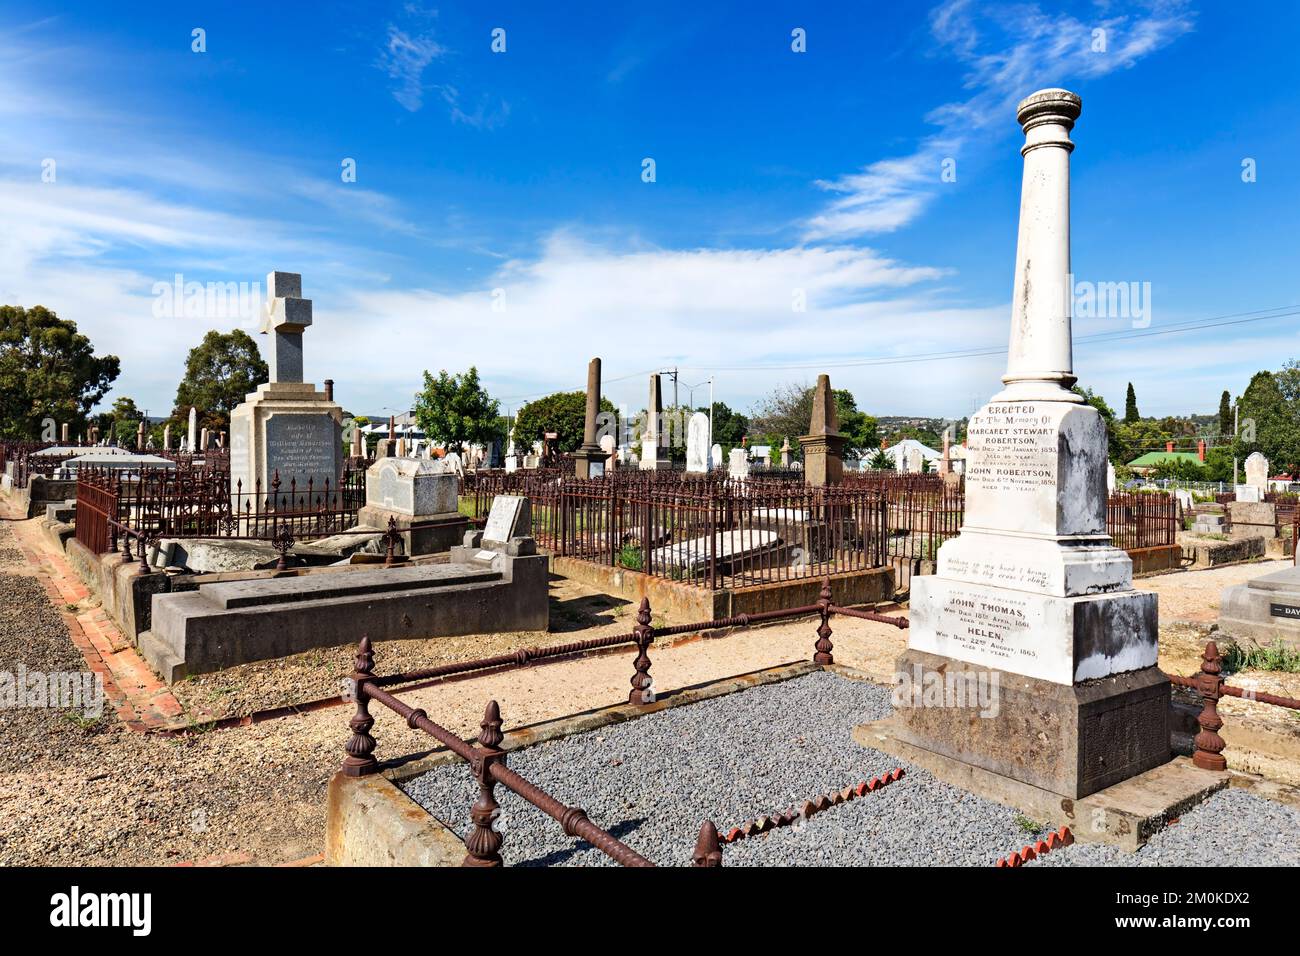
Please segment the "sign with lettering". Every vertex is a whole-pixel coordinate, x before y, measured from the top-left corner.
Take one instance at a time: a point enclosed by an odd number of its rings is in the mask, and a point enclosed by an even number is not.
[[[1291,619],[1300,620],[1300,606],[1270,603],[1270,615],[1276,617]]]

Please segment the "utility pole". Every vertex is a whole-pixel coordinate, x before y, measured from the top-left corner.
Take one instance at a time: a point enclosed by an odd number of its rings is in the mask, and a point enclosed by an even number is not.
[[[1235,488],[1238,481],[1238,458],[1236,454],[1236,447],[1235,440],[1239,433],[1239,405],[1234,407],[1234,425],[1233,429],[1234,445],[1234,459],[1233,482]]]

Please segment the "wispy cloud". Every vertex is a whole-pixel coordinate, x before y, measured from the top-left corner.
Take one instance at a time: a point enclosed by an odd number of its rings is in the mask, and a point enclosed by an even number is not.
[[[857,172],[816,184],[838,197],[805,223],[804,236],[807,241],[839,240],[894,231],[914,221],[937,196],[943,159],[955,158],[971,141],[987,139],[986,131],[995,124],[1005,124],[1015,103],[1032,90],[1077,79],[1094,78],[1131,67],[1145,56],[1165,46],[1192,29],[1194,17],[1183,0],[1159,0],[1143,5],[1140,14],[1105,16],[1088,23],[1069,14],[1045,14],[1036,4],[1007,6],[960,0],[947,0],[932,11],[929,22],[939,55],[954,56],[968,68],[964,83],[971,96],[935,107],[925,118],[939,130],[923,140],[910,155],[875,161]]]
[[[429,34],[412,34],[390,23],[387,29],[387,40],[378,63],[394,83],[392,93],[396,101],[404,108],[411,112],[418,112],[423,105],[425,92],[424,73],[427,67],[435,61],[445,56],[448,51]]]

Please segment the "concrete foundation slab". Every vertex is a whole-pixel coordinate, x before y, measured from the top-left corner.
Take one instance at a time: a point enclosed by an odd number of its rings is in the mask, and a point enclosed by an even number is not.
[[[859,744],[890,754],[925,769],[944,782],[990,800],[1019,809],[1034,820],[1054,827],[1069,826],[1077,841],[1110,844],[1134,852],[1161,828],[1217,791],[1229,786],[1229,775],[1200,769],[1183,756],[1080,799],[1073,799],[915,745],[900,737],[898,715],[857,727],[852,735]]]

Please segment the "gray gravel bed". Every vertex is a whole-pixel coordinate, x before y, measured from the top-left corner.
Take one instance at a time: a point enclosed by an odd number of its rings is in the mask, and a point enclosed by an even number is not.
[[[806,799],[883,774],[901,765],[897,758],[860,746],[849,736],[856,725],[889,714],[889,689],[823,672],[654,713],[629,722],[549,742],[510,755],[509,766],[563,802],[584,807],[593,821],[660,865],[687,865],[701,821],[708,817],[723,831],[757,816],[799,806]],[[1031,838],[1018,824],[1017,812],[944,785],[922,770],[902,763],[908,774],[900,781],[792,827],[725,847],[726,865],[865,864],[990,864]],[[510,792],[497,787],[507,865],[609,865],[611,861],[588,844],[566,837],[558,824]],[[465,765],[437,768],[405,784],[407,794],[462,835],[469,827],[468,810],[477,793]]]
[[[1247,866],[1300,866],[1300,810],[1259,797],[1239,788],[1230,788],[1214,794],[1204,802],[1181,816],[1179,822],[1160,831],[1138,852],[1130,854],[1113,847],[1097,844],[1077,844],[1054,851],[1026,865],[1032,866],[1146,866],[1151,867],[1204,866],[1207,860],[1222,860],[1225,864]]]

